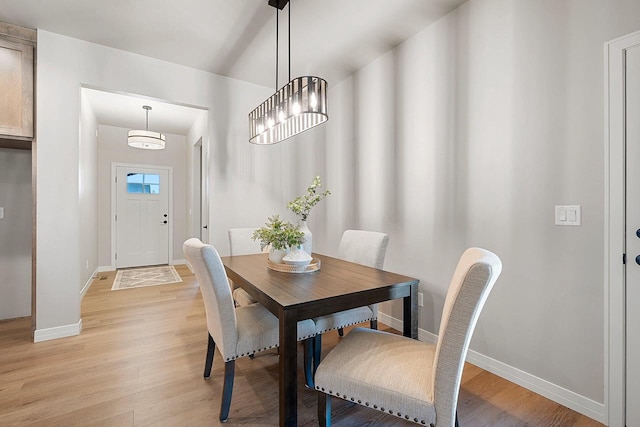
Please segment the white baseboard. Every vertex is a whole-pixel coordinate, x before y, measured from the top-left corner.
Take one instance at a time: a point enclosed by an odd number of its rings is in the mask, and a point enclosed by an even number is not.
[[[82,318],[76,324],[72,324],[56,327],[44,329],[36,329],[34,335],[34,342],[41,342],[61,338],[72,336],[79,335],[82,330]]]
[[[508,380],[573,410],[589,417],[601,423],[606,424],[605,408],[603,403],[599,403],[581,395],[504,363],[487,356],[479,353],[473,350],[469,350],[467,356],[467,362]]]
[[[105,272],[116,271],[116,267],[111,265],[107,265],[109,266],[100,266],[95,270],[98,272]],[[188,264],[186,260],[187,259],[174,259],[170,265],[177,265]]]
[[[186,262],[185,263],[191,272],[192,273],[196,274],[195,273],[194,270],[190,263],[188,261]]]
[[[96,269],[89,278],[82,289],[80,293],[80,299],[82,300],[93,282],[98,272],[98,269]]]
[[[606,413],[604,404],[598,402],[516,368],[472,350],[468,350],[466,361],[485,370],[525,388],[606,425]],[[380,312],[378,316],[379,322],[386,324],[397,330],[403,331],[403,321]],[[437,340],[437,335],[423,329],[418,329],[418,340],[435,344]]]

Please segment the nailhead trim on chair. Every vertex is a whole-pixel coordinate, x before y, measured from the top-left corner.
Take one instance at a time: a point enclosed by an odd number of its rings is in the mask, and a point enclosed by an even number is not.
[[[412,420],[409,415],[403,415],[399,412],[395,412],[392,410],[387,410],[386,411],[384,407],[380,407],[376,404],[370,405],[370,402],[365,402],[364,405],[380,411],[385,412],[391,415],[408,420]],[[349,397],[345,394],[335,393],[331,390],[325,391],[325,388],[316,385],[315,389],[319,391],[327,393],[333,396],[354,402],[356,401],[356,397]],[[426,425],[426,420],[420,420],[414,417],[412,422],[423,424],[421,425]],[[436,427],[432,422],[428,425],[431,427]],[[357,399],[357,403],[362,404],[362,400]]]
[[[279,346],[271,346],[259,349],[258,349],[248,353],[234,356],[233,357],[225,358],[225,361],[230,361],[235,360],[242,357],[253,355],[258,352],[265,351],[273,348],[277,348]]]
[[[251,352],[249,352],[245,354],[237,355],[229,358],[225,358],[225,361],[229,361],[238,359],[238,358],[252,355],[258,352],[265,351],[273,348],[277,348],[279,346],[277,345],[273,346],[271,346],[255,350]],[[316,336],[316,334],[315,333],[310,335],[302,337],[297,341],[301,341]]]
[[[351,323],[340,326],[322,330],[323,331],[316,331],[317,334],[322,334],[329,331],[347,327],[374,320],[377,320],[377,318],[373,318],[365,319],[359,322]]]

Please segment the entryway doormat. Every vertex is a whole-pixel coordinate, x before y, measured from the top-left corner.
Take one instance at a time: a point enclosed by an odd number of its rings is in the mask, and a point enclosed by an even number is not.
[[[118,270],[111,290],[117,290],[151,286],[166,284],[178,283],[183,281],[173,266],[158,266],[152,267],[126,269]]]

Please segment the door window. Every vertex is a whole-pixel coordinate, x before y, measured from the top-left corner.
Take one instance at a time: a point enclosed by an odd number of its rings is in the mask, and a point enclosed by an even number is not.
[[[160,194],[160,176],[157,174],[133,173],[127,173],[127,193],[144,194]]]

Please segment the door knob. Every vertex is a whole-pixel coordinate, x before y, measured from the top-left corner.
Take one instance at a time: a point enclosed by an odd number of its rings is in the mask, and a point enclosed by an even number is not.
[[[637,237],[639,237],[640,239],[640,230],[639,228],[636,232]]]
[[[640,255],[636,256],[635,260],[638,265],[640,265]]]
[[[162,215],[166,218],[167,216],[168,218],[168,214],[167,214]],[[639,231],[640,231],[640,230],[639,229]]]
[[[205,225],[204,224],[203,229],[208,229],[208,227],[209,226]]]
[[[168,222],[169,221],[165,220],[160,224],[167,224]]]

